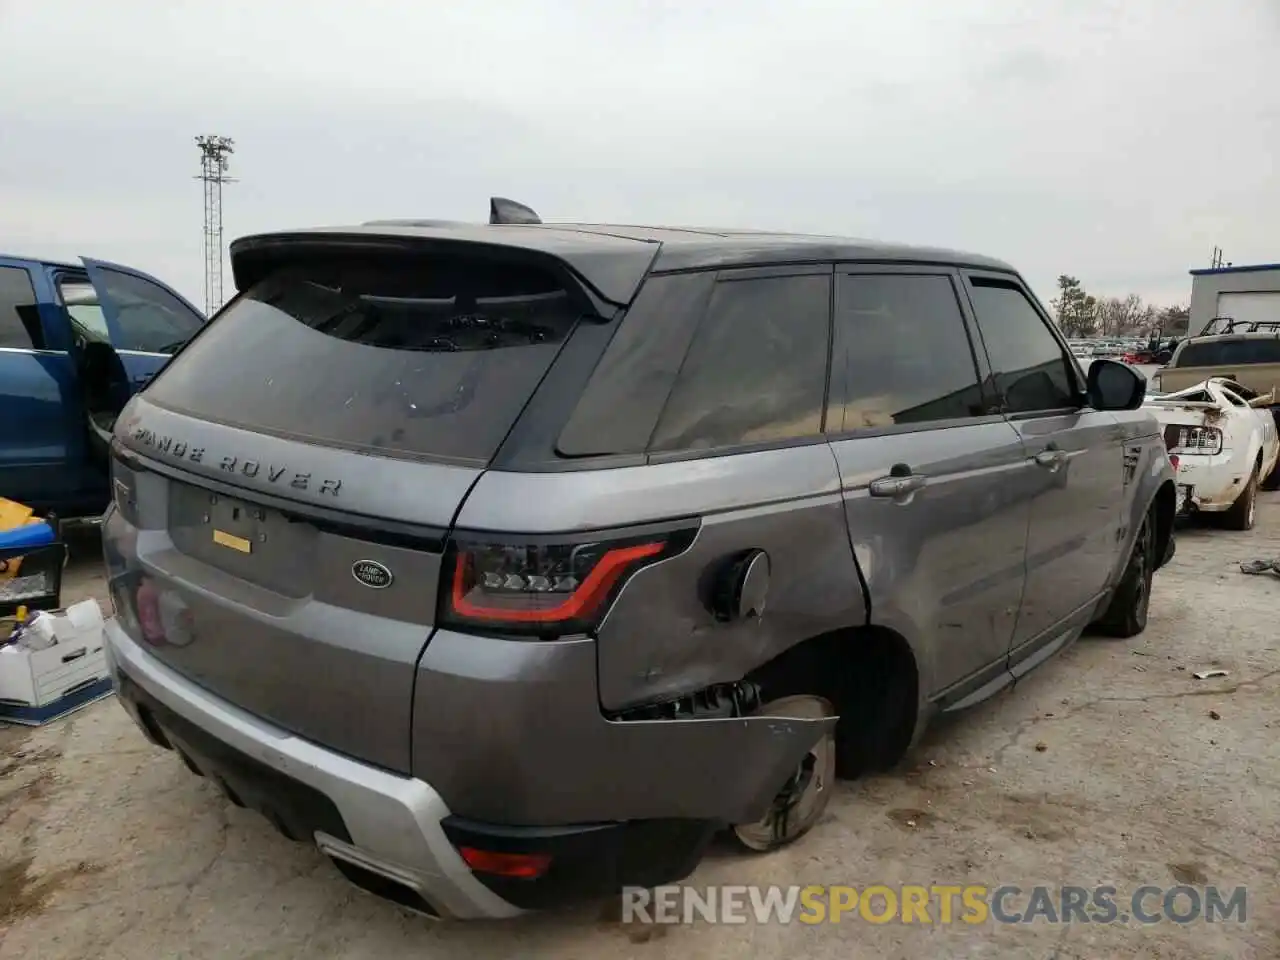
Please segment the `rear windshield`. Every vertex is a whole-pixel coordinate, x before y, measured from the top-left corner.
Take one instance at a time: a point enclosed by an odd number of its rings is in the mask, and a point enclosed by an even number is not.
[[[313,442],[382,454],[475,463],[490,461],[587,306],[550,271],[519,264],[463,256],[418,258],[364,255],[298,265],[274,272],[232,302],[160,375],[146,393],[154,402],[204,419]]]
[[[1174,367],[1217,366],[1227,364],[1280,363],[1280,339],[1254,339],[1217,341],[1187,344],[1175,360]]]

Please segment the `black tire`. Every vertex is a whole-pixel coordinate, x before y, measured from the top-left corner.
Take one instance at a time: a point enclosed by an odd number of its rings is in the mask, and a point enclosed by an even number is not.
[[[1255,465],[1244,488],[1232,506],[1222,514],[1221,521],[1226,530],[1247,531],[1253,529],[1256,517],[1256,503],[1259,481],[1259,466]]]
[[[1263,478],[1259,485],[1261,490],[1268,491],[1272,491],[1280,489],[1280,459],[1278,459],[1267,477]]]
[[[1119,638],[1129,638],[1142,633],[1146,629],[1156,554],[1156,526],[1153,506],[1146,515],[1135,539],[1123,574],[1104,613],[1092,626],[1098,634]]]

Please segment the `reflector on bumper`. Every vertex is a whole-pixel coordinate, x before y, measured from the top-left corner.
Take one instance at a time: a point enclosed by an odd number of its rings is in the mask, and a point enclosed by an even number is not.
[[[1193,505],[1193,496],[1194,486],[1187,484],[1177,484],[1177,513],[1182,514],[1190,511]]]

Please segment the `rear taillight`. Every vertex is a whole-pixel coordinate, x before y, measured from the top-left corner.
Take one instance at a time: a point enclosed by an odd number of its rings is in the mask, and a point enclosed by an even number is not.
[[[1223,434],[1221,430],[1211,427],[1179,427],[1175,434],[1167,437],[1166,442],[1171,454],[1193,454],[1214,455],[1221,454],[1223,447]]]
[[[472,870],[476,872],[517,879],[535,879],[545,874],[551,864],[552,857],[548,854],[493,852],[465,846],[458,849],[462,858]]]
[[[440,620],[443,624],[541,636],[589,632],[597,625],[627,580],[645,566],[683,551],[693,539],[691,529],[620,538],[606,538],[565,542],[506,543],[462,538],[452,541],[445,559],[445,583]]]
[[[1179,456],[1175,454],[1171,454],[1168,458],[1172,468],[1175,473],[1178,471],[1180,461]]]

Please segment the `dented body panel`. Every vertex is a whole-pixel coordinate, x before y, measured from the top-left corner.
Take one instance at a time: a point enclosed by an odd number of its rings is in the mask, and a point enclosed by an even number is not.
[[[588,638],[540,644],[463,635],[441,630],[436,633],[419,666],[414,699],[414,774],[438,789],[452,811],[469,818],[516,825],[547,825],[667,817],[748,823],[762,815],[787,773],[834,722],[765,717],[670,720],[610,720],[602,716],[595,690],[597,644]]]
[[[866,623],[866,603],[850,549],[841,506],[839,477],[830,448],[821,442],[787,449],[628,468],[559,474],[518,474],[490,471],[479,480],[457,519],[459,529],[533,533],[701,517],[696,539],[686,552],[637,572],[598,628],[599,701],[607,711],[677,696],[720,682],[736,680],[805,638]],[[709,583],[719,564],[746,549],[764,550],[771,562],[766,615],[745,621],[718,622],[710,611]],[[531,499],[540,505],[532,516],[522,506]]]
[[[1003,662],[1009,651],[1026,582],[1026,543],[1036,476],[1015,430],[1003,418],[943,432],[843,440],[832,445],[840,469],[843,503],[856,558],[867,583],[872,623],[901,633],[917,652],[922,694],[927,698]],[[926,477],[924,488],[909,498],[897,500],[870,497],[869,484],[888,473],[896,462],[906,464]]]
[[[1149,397],[1145,405],[1158,419],[1167,448],[1177,459],[1176,481],[1180,489],[1180,508],[1185,512],[1221,512],[1230,509],[1243,492],[1256,470],[1259,480],[1265,480],[1276,467],[1280,449],[1275,420],[1267,405],[1273,397],[1269,394],[1247,402],[1232,390],[1232,381],[1212,377],[1178,391]],[[1207,446],[1204,437],[1214,442]]]

